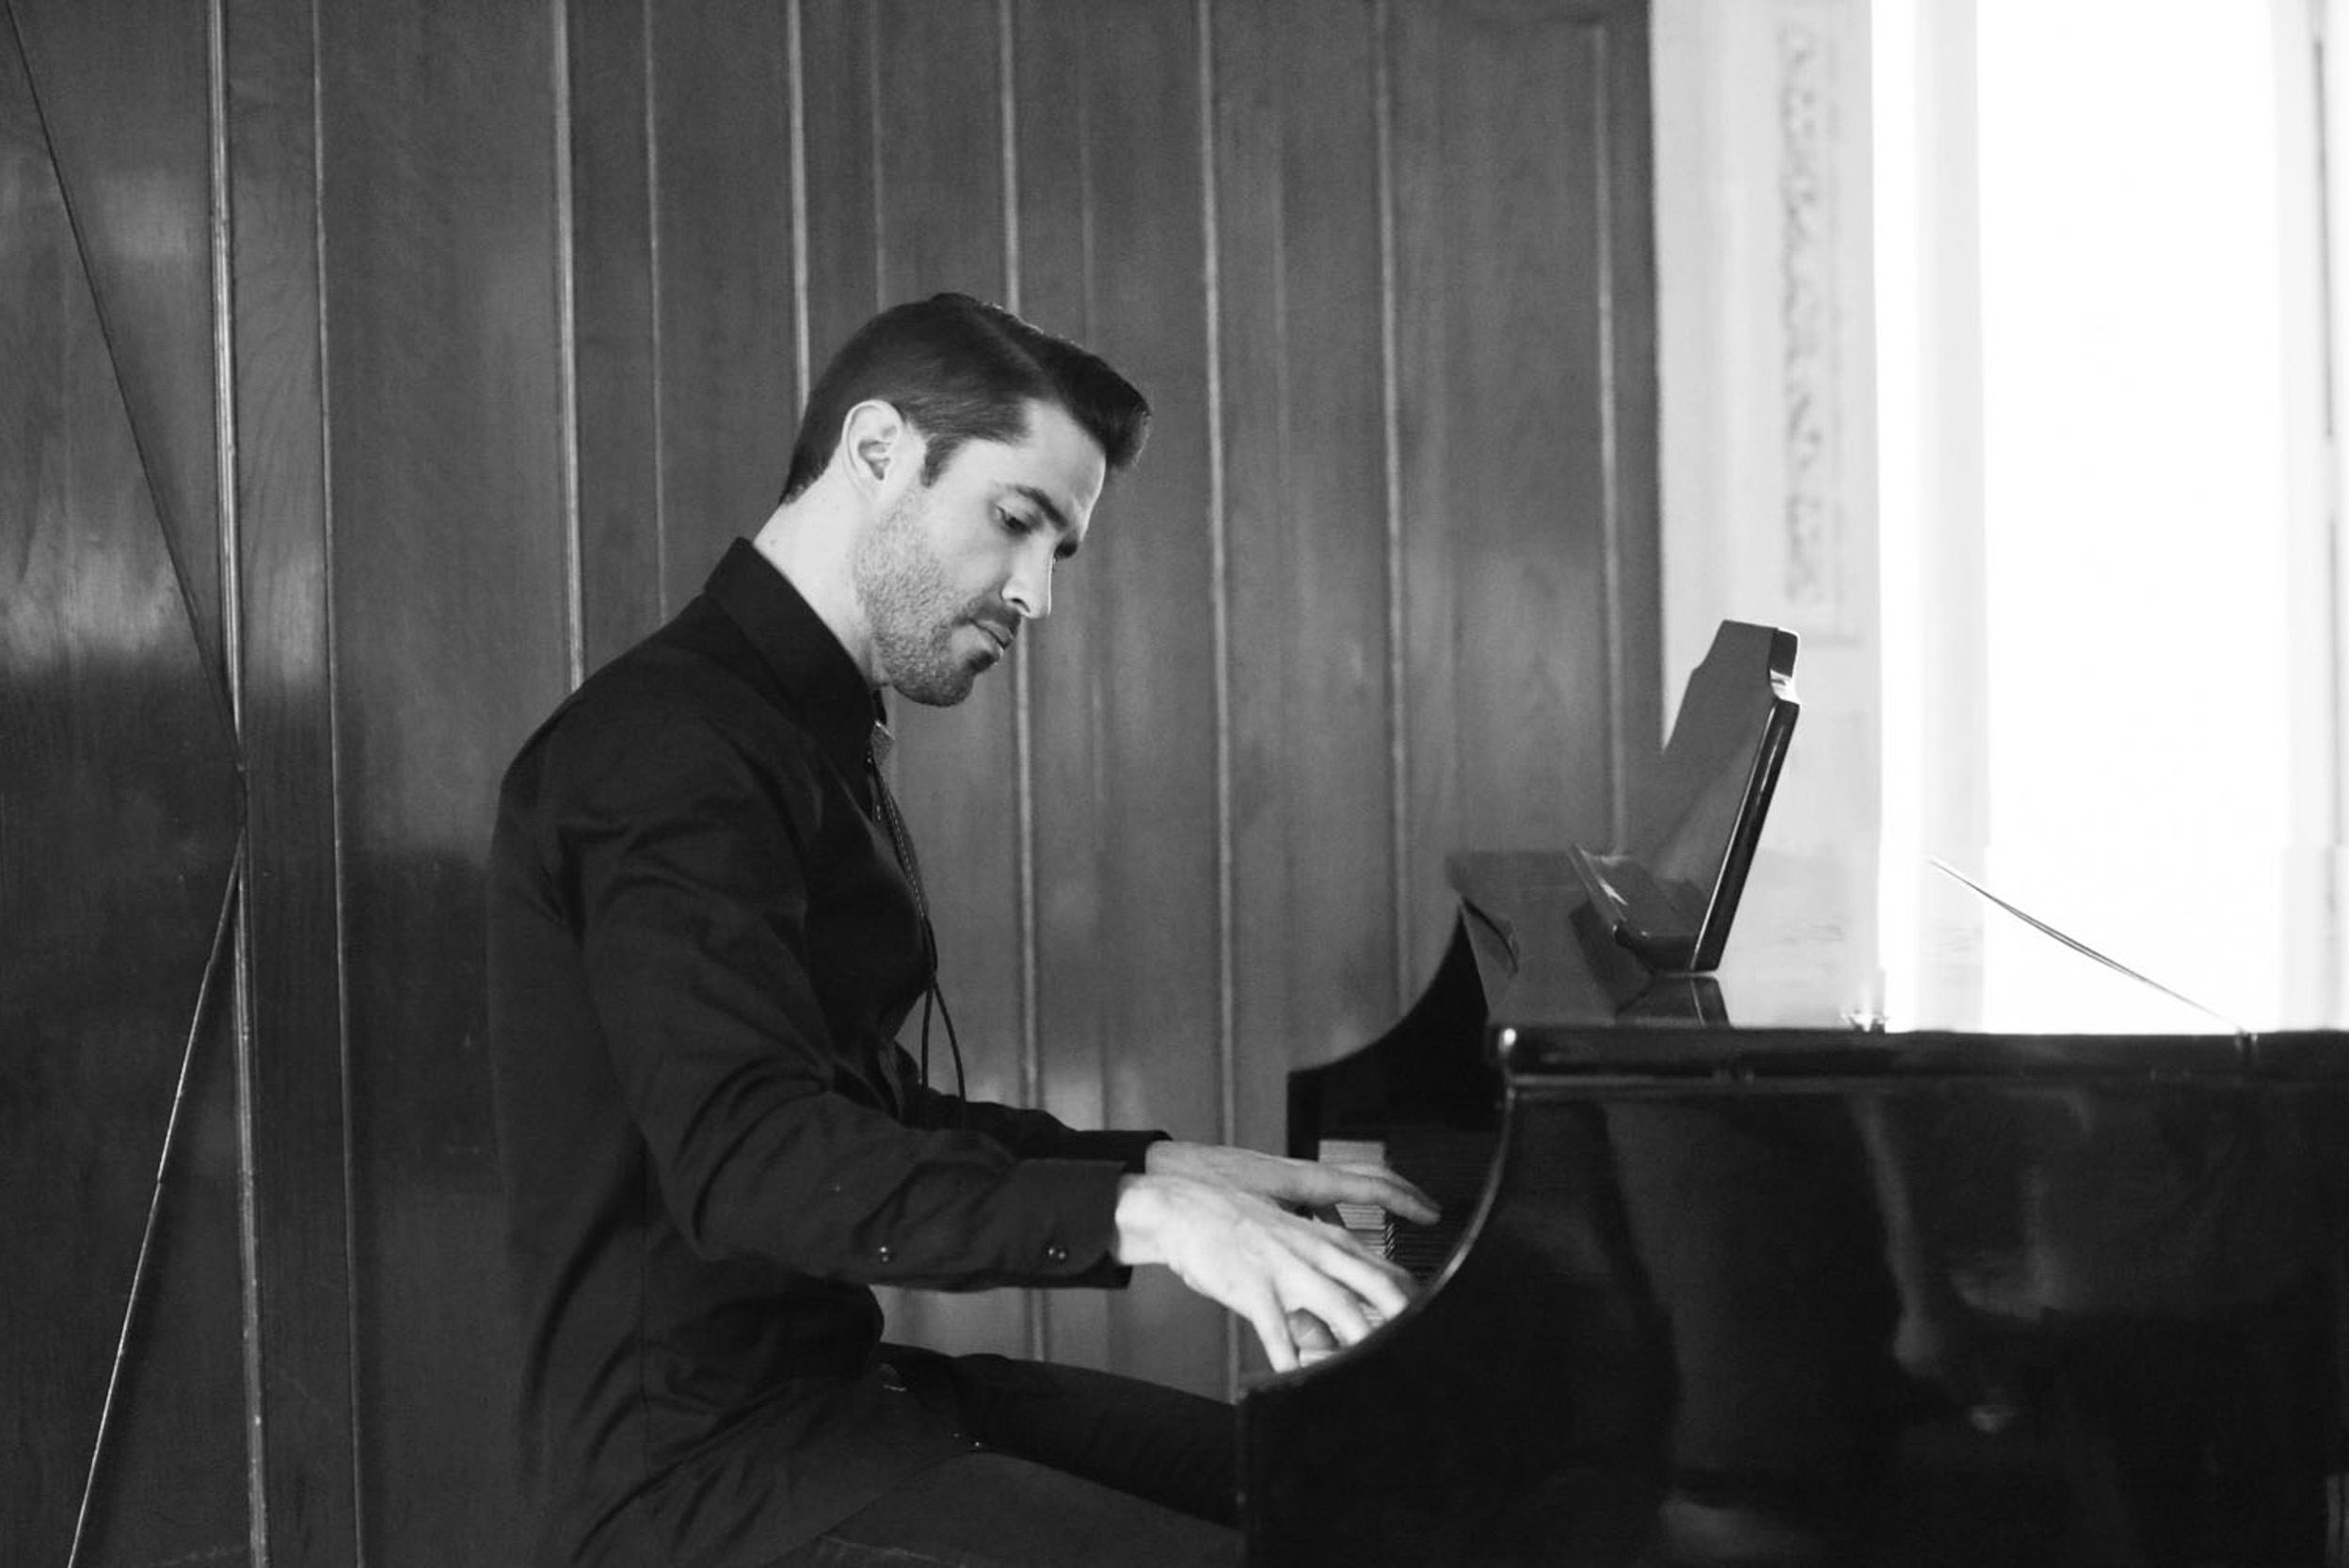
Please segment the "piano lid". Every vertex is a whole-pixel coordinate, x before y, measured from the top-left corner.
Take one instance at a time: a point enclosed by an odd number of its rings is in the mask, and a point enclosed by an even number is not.
[[[1883,876],[1872,852],[1804,856],[1764,849],[1756,856],[1736,934],[1711,985],[1649,976],[1597,926],[1568,857],[1545,853],[1455,855],[1451,880],[1469,911],[1496,1030],[1550,1045],[1520,1048],[1517,1063],[1641,1065],[1696,1049],[1690,1066],[1735,1056],[1744,1067],[1782,1052],[1766,1035],[1808,1031],[1811,1071],[1833,1052],[1864,1071],[1917,1066],[2022,1070],[2037,1042],[2062,1063],[2138,1065],[2149,1071],[2240,1071],[2248,1060],[2333,1073],[2340,1042],[2320,1037],[2349,1024],[2349,855],[2337,848],[2162,858],[2065,849],[1942,855],[1948,872],[1921,859]],[[1729,1027],[1705,1032],[1703,1048],[1673,1038],[1698,1021]]]

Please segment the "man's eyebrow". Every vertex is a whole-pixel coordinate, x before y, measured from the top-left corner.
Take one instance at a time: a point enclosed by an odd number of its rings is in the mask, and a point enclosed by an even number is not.
[[[1028,501],[1046,515],[1062,535],[1070,535],[1073,531],[1073,525],[1065,510],[1047,494],[1036,487],[1026,484],[1015,484],[1010,487],[1014,493]],[[1074,545],[1070,547],[1073,553]]]

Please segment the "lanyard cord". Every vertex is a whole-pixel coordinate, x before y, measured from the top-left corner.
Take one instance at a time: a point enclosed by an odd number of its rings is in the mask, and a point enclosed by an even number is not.
[[[909,836],[881,767],[881,755],[890,744],[887,727],[875,724],[874,744],[868,748],[868,770],[880,820],[887,832],[895,857],[912,890],[922,936],[925,979],[919,1058],[922,1086],[929,1087],[931,1024],[934,1008],[943,1026],[955,1071],[958,1123],[967,1101],[967,1078],[957,1033],[939,982],[938,950],[926,897]]]

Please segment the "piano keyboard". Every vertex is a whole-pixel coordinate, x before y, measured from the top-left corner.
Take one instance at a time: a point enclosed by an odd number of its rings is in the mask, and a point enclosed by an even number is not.
[[[1316,1149],[1318,1163],[1389,1168],[1419,1187],[1437,1202],[1443,1213],[1437,1224],[1425,1226],[1398,1221],[1372,1205],[1336,1205],[1335,1221],[1372,1252],[1402,1267],[1423,1285],[1431,1279],[1455,1251],[1477,1207],[1497,1150],[1496,1133],[1439,1128],[1397,1128],[1384,1139],[1320,1139]]]

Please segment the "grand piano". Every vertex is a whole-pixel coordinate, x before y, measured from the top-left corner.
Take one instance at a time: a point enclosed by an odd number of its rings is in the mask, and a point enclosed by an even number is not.
[[[1872,842],[1820,856],[1750,854],[1734,928],[1715,968],[1683,973],[1631,950],[1571,850],[1453,856],[1453,936],[1421,999],[1390,1032],[1350,1056],[1291,1076],[1290,1152],[1376,1150],[1446,1204],[1446,1226],[1382,1238],[1423,1284],[1411,1306],[1359,1345],[1241,1390],[1242,1526],[1252,1564],[1901,1565],[2310,1564],[2349,1561],[2343,1547],[2343,1195],[2349,1195],[2349,1051],[2341,913],[2349,870],[2338,851],[2219,857],[1953,855],[1911,867]],[[2181,923],[2245,918],[2281,933],[2274,948],[2193,976],[2126,967],[2064,915],[2101,907],[2127,883]],[[1880,909],[1914,907],[1888,940]]]

